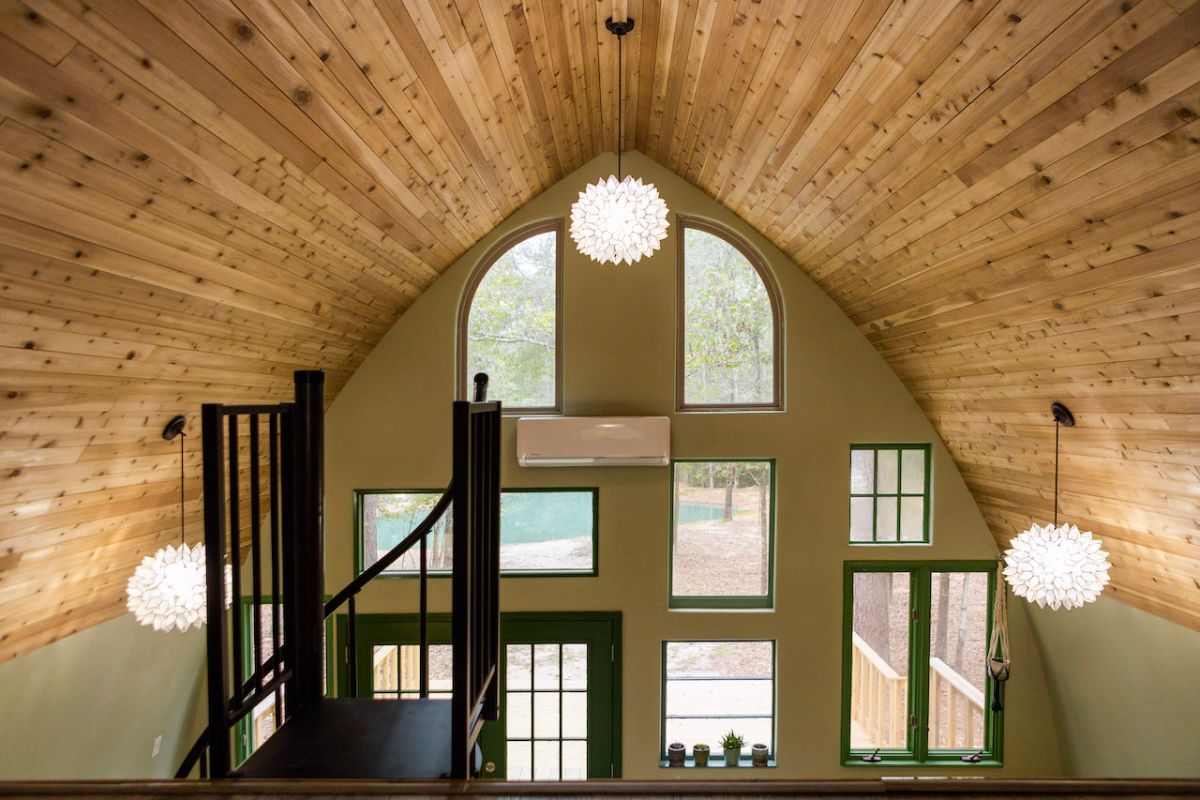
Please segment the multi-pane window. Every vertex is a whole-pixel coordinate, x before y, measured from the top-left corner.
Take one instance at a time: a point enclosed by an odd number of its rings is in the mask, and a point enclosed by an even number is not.
[[[856,444],[851,446],[850,497],[850,540],[851,544],[878,543],[930,543],[930,446],[926,444]]]
[[[561,252],[561,223],[555,222],[524,230],[500,244],[485,258],[468,285],[460,317],[459,368],[460,395],[466,397],[470,394],[472,376],[481,371],[489,376],[489,399],[503,401],[506,411],[530,410],[553,411],[560,410]]]
[[[986,672],[986,654],[990,629],[996,565],[992,562],[862,562],[847,564],[843,682],[843,756],[845,763],[998,763],[1001,759],[1001,713],[990,710],[991,681]]]
[[[670,605],[675,608],[770,607],[773,599],[773,541],[774,537],[773,462],[769,460],[740,460],[736,461],[677,461],[672,464],[673,490],[671,544]]]
[[[503,490],[501,497],[501,525],[500,566],[503,574],[595,574],[597,497],[596,489]],[[436,491],[399,491],[358,491],[357,496],[360,568],[366,568],[382,557],[412,532],[436,505],[441,493]],[[426,537],[427,567],[431,573],[448,573],[452,567],[452,515],[448,510]],[[414,547],[399,558],[384,574],[414,574],[419,571],[420,548]]]
[[[506,685],[505,690],[505,739],[507,774],[508,780],[582,780],[588,777],[588,645],[584,643],[540,643],[536,644],[508,644],[505,648]]]
[[[765,744],[772,759],[774,755],[775,664],[774,641],[664,641],[663,664],[664,716],[660,756],[665,760],[668,744],[681,743],[687,748],[689,761],[695,744],[707,744],[710,749],[710,763],[723,764],[721,740],[730,730],[744,739],[740,760],[748,762],[754,744]]]
[[[777,409],[782,407],[781,331],[778,292],[762,261],[751,249],[721,229],[697,220],[680,220],[683,240],[680,252],[679,322],[677,392],[680,409]]]

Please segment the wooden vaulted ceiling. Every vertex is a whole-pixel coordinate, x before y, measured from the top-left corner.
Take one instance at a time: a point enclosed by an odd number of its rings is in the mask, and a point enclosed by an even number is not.
[[[335,393],[398,316],[458,256],[515,209],[613,143],[614,46],[603,20],[629,12],[638,25],[626,41],[626,146],[650,155],[727,205],[779,245],[837,301],[894,367],[949,445],[999,543],[1052,510],[1053,398],[1069,402],[1081,425],[1064,437],[1062,513],[1105,539],[1117,598],[1200,630],[1200,5],[1193,0],[505,0],[0,0],[0,661],[123,612],[123,583],[138,559],[178,536],[178,449],[157,436],[165,419],[208,402],[284,397],[294,368],[324,368]],[[199,531],[198,441],[186,452],[186,524]]]

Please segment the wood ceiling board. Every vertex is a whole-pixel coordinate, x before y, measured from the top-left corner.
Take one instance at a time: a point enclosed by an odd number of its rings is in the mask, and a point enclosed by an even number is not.
[[[616,43],[603,26],[612,0],[469,2],[330,0],[310,5],[284,0],[2,0],[0,7],[0,547],[0,618],[19,610],[28,623],[0,631],[0,660],[122,612],[121,582],[138,555],[171,540],[179,518],[173,480],[179,454],[156,437],[164,419],[208,401],[272,401],[287,397],[292,369],[325,368],[332,398],[400,314],[470,245],[560,177],[614,146]],[[896,370],[950,447],[999,543],[1051,511],[1051,399],[1067,401],[1081,420],[1064,438],[1062,513],[1112,541],[1115,597],[1200,629],[1200,480],[1200,4],[1162,0],[985,0],[626,1],[637,27],[625,39],[624,144],[653,156],[743,217],[784,250],[835,299]],[[188,452],[187,495],[193,506],[199,489],[198,461]]]

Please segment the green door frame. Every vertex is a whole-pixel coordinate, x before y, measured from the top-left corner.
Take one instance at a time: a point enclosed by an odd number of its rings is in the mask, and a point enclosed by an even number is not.
[[[585,643],[589,644],[588,719],[588,778],[621,777],[621,612],[580,612],[505,612],[501,614],[501,647],[510,643]],[[395,644],[416,644],[419,640],[419,619],[417,614],[358,614],[356,632],[360,688],[370,687],[372,664],[371,653],[374,645]],[[506,721],[503,701],[499,721],[485,723],[479,740],[486,760],[497,763],[491,777],[502,778],[506,775],[504,736]],[[338,664],[337,692],[340,697],[348,696],[347,615],[336,616]],[[450,614],[429,614],[428,633],[430,644],[450,644]],[[500,693],[503,698],[506,687],[505,670],[501,669]]]

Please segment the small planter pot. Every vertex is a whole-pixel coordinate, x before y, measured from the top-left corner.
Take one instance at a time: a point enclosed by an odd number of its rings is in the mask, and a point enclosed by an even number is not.
[[[693,756],[695,767],[707,767],[709,763],[710,749],[707,744],[698,744],[693,747]]]
[[[723,749],[725,765],[727,767],[734,767],[738,766],[741,752],[740,748],[725,748]]]
[[[764,744],[754,744],[752,747],[752,767],[768,767],[768,747]]]
[[[668,746],[667,753],[668,766],[674,768],[676,767],[683,768],[686,752],[686,747],[681,743],[673,743]]]

